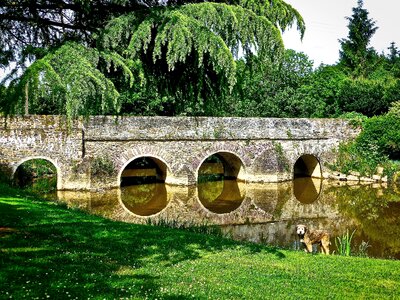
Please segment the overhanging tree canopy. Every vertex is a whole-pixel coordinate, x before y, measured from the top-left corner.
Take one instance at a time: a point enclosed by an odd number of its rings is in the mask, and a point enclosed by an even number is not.
[[[71,116],[96,113],[89,107],[98,109],[97,113],[105,113],[118,110],[118,90],[131,88],[134,80],[139,83],[151,82],[157,85],[159,93],[175,97],[179,105],[188,100],[202,102],[215,100],[234,86],[236,70],[235,57],[255,53],[265,61],[278,60],[284,47],[279,33],[296,22],[300,33],[304,33],[304,22],[296,10],[282,0],[241,0],[192,3],[181,5],[180,1],[167,2],[114,0],[104,1],[77,0],[73,1],[21,1],[6,1],[0,8],[0,28],[3,32],[0,42],[4,46],[1,54],[4,62],[19,58],[24,59],[23,53],[34,53],[38,59],[23,76],[12,81],[9,90],[19,95],[9,108],[21,107],[22,101],[46,102],[48,97],[57,99],[54,110]],[[85,74],[90,76],[69,76],[69,67],[76,74]],[[45,51],[25,51],[38,48],[46,48]],[[81,53],[72,59],[68,59],[71,53]],[[67,39],[74,39],[75,43],[64,44]],[[21,92],[24,88],[29,91],[24,98]],[[57,66],[68,61],[68,68]],[[93,103],[112,103],[112,107],[103,104],[93,105]],[[86,59],[88,63],[84,62],[87,55],[97,59]],[[63,95],[60,101],[60,90]],[[76,51],[68,50],[75,47]],[[88,91],[82,92],[82,87]]]

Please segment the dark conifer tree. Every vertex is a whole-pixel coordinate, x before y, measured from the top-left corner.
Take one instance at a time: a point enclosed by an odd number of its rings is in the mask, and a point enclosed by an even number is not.
[[[372,60],[376,57],[376,51],[371,47],[369,47],[370,40],[378,28],[375,26],[376,22],[373,19],[369,18],[369,13],[363,6],[363,0],[358,0],[358,5],[352,9],[353,13],[351,17],[346,17],[349,22],[348,27],[349,30],[348,37],[340,40],[341,47],[339,64],[343,67],[348,70],[353,77],[365,77]]]

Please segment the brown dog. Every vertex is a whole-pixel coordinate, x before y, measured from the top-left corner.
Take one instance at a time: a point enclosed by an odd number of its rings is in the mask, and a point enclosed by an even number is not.
[[[321,249],[321,252],[327,254],[325,255],[329,255],[330,236],[328,232],[324,230],[312,230],[308,229],[308,227],[304,225],[297,225],[296,228],[296,232],[300,240],[300,242],[304,244],[306,248],[305,251],[308,252],[312,253],[312,244],[316,244],[320,245]]]

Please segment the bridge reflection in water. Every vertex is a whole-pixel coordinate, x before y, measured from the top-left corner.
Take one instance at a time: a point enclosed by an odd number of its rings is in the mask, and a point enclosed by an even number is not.
[[[235,239],[292,247],[297,245],[293,227],[300,222],[314,228],[331,230],[334,245],[334,237],[355,229],[354,246],[356,251],[363,241],[369,243],[368,253],[373,256],[400,258],[400,193],[398,187],[389,188],[383,184],[357,185],[340,182],[328,182],[311,176],[318,176],[320,171],[319,163],[313,156],[305,155],[300,157],[294,168],[294,180],[281,183],[246,184],[240,180],[241,161],[229,153],[216,153],[205,159],[199,168],[197,185],[189,186],[173,186],[165,184],[168,169],[161,160],[153,157],[140,157],[129,162],[121,174],[121,188],[99,192],[76,192],[58,191],[58,197],[72,206],[78,207],[109,218],[129,222],[197,225],[212,224],[219,225],[224,234]],[[29,170],[32,166],[41,165],[40,171],[47,170],[43,179],[54,180],[54,168],[43,168],[52,162],[40,160],[36,162],[27,161]],[[33,178],[33,191],[36,184],[43,191],[43,183]],[[16,172],[16,176],[22,176],[27,173],[22,169]],[[24,177],[18,178],[18,182],[22,184]]]
[[[300,177],[299,178],[295,178],[293,181],[293,191],[295,196],[297,200],[304,204],[310,204],[317,200],[321,192],[322,186],[322,178]]]
[[[156,214],[160,212],[165,209],[168,204],[168,196],[165,184],[163,183],[150,183],[146,184],[141,184],[123,187],[120,190],[121,196],[121,202],[124,207],[131,212],[136,215],[141,216],[151,216]]]
[[[172,186],[161,183],[155,183],[132,186],[101,192],[81,192],[59,191],[58,197],[71,206],[87,210],[93,213],[117,220],[144,224],[150,221],[156,223],[160,221],[187,224],[215,224],[220,226],[223,233],[235,239],[266,243],[288,247],[294,247],[296,239],[294,232],[294,226],[299,223],[304,223],[313,228],[328,229],[333,237],[342,235],[347,229],[352,230],[356,229],[354,240],[355,252],[363,240],[372,246],[367,250],[370,256],[400,258],[400,243],[398,237],[400,233],[400,205],[398,192],[384,186],[370,185],[340,186],[336,183],[324,182],[308,178],[308,183],[305,179],[273,184],[246,184],[229,180],[209,182],[190,187]],[[300,187],[303,182],[305,192],[300,192]],[[311,195],[314,200],[307,199],[305,195]],[[297,199],[295,193],[304,198]],[[332,238],[333,251],[335,244]],[[318,198],[314,198],[318,192]]]
[[[229,213],[239,208],[242,203],[244,199],[244,183],[239,183],[235,180],[224,180],[220,181],[215,181],[199,183],[198,186],[198,196],[199,200],[204,207],[211,212],[219,214]]]

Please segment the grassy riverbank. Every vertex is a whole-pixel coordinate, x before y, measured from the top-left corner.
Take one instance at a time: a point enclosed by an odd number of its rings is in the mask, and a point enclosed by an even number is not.
[[[137,225],[111,221],[82,212],[68,209],[61,205],[37,199],[22,192],[0,184],[0,299],[11,297],[17,299],[53,298],[58,299],[146,299],[252,299],[365,298],[393,299],[400,295],[400,261],[370,259],[351,257],[313,255],[246,243],[239,243],[218,237],[159,227]]]

